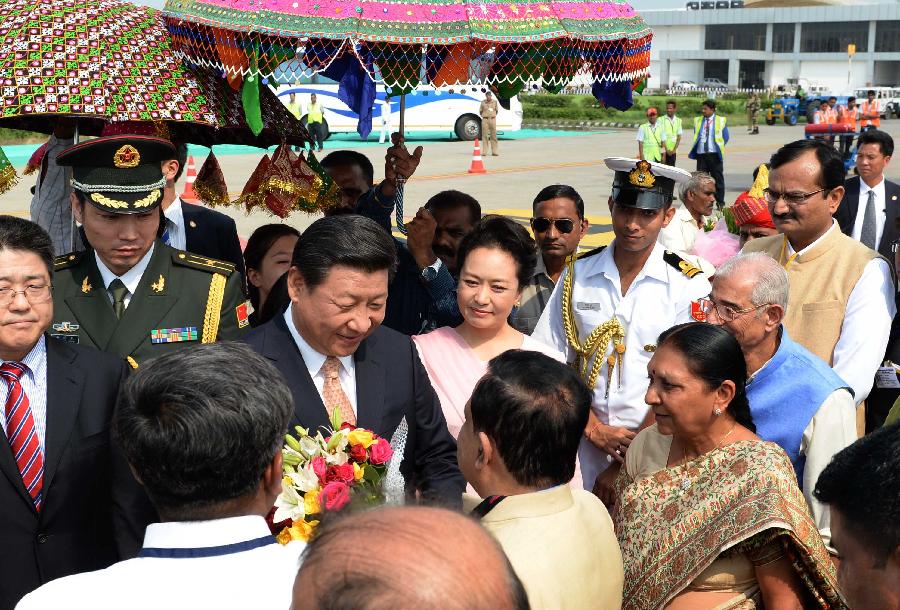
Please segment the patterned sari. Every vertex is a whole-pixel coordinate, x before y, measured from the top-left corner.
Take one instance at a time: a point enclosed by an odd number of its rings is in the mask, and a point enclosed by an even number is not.
[[[633,441],[617,482],[616,531],[623,555],[625,571],[624,610],[650,610],[664,607],[683,591],[707,591],[716,589],[697,584],[717,581],[709,576],[717,565],[732,566],[736,559],[744,562],[748,578],[736,589],[725,587],[719,591],[735,595],[730,602],[716,607],[749,609],[758,608],[760,594],[750,562],[757,566],[787,556],[805,586],[805,608],[848,608],[837,588],[836,573],[810,514],[787,455],[776,444],[760,441],[739,441],[712,451],[677,467],[665,466],[672,437],[660,434],[655,425],[641,432]]]

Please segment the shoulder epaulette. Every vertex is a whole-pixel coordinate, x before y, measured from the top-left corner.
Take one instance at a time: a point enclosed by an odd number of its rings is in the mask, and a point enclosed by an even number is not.
[[[608,246],[600,246],[598,247],[583,253],[576,255],[576,260],[582,260],[590,257],[600,253]]]
[[[84,251],[79,251],[55,257],[54,262],[54,270],[56,271],[77,265],[80,262],[84,255]]]
[[[689,278],[692,278],[703,273],[701,269],[697,267],[674,252],[667,250],[664,253],[664,261]]]
[[[179,265],[202,270],[211,273],[218,273],[228,277],[235,271],[235,264],[219,260],[188,252],[175,250],[172,255],[174,262]]]

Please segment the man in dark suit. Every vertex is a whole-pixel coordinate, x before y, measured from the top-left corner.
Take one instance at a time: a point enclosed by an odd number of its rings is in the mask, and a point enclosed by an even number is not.
[[[419,491],[424,499],[459,506],[465,483],[456,463],[456,445],[450,434],[438,400],[410,338],[382,326],[390,276],[396,265],[396,252],[390,236],[372,220],[356,215],[341,215],[319,219],[304,232],[295,249],[287,283],[291,302],[286,312],[254,330],[245,339],[254,350],[273,361],[290,385],[295,405],[295,423],[312,430],[328,425],[330,412],[338,408],[343,420],[370,430],[390,440],[405,418],[407,431],[401,469],[409,494]]]
[[[884,131],[870,130],[861,134],[858,139],[856,168],[859,175],[846,180],[844,196],[834,216],[845,234],[876,250],[893,264],[891,245],[898,237],[897,221],[900,217],[900,185],[885,179],[884,170],[891,160],[894,144],[892,137]]]
[[[71,344],[46,335],[53,317],[51,286],[53,259],[51,240],[42,228],[24,219],[0,215],[0,417],[4,439],[0,444],[0,610],[11,610],[23,595],[52,579],[79,572],[104,568],[128,553],[126,549],[136,550],[143,533],[128,513],[141,492],[110,440],[110,424],[120,384],[126,372],[125,361],[90,348]]]
[[[166,224],[162,237],[163,242],[177,249],[231,263],[240,273],[242,278],[246,278],[244,260],[235,222],[231,217],[212,209],[182,201],[176,192],[175,185],[182,174],[187,160],[187,146],[182,143],[174,143],[176,150],[176,158],[164,161],[162,167],[166,180],[162,203]]]

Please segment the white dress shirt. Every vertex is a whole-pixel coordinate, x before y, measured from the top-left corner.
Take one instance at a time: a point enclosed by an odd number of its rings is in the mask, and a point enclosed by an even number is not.
[[[893,272],[887,262],[879,257],[868,262],[848,298],[840,335],[834,349],[831,367],[853,390],[856,404],[861,403],[868,395],[872,387],[877,370],[883,360],[889,337],[892,321],[896,311],[894,292]],[[837,222],[833,221],[832,227],[816,241],[800,251],[800,255],[813,248],[832,231],[839,230]],[[788,259],[796,253],[788,240],[787,245]]]
[[[622,295],[619,271],[613,259],[614,243],[596,255],[577,261],[572,299],[579,340],[583,342],[593,329],[615,316],[625,328],[625,347],[622,385],[618,384],[618,369],[614,372],[608,400],[606,396],[607,364],[602,365],[593,393],[592,409],[599,420],[605,424],[636,430],[649,411],[644,399],[648,385],[647,366],[660,334],[674,325],[691,321],[691,302],[710,293],[710,283],[703,274],[690,279],[663,259],[665,248],[657,242],[648,260],[626,293]],[[576,354],[566,340],[561,307],[562,292],[567,271],[564,271],[532,335],[535,339],[564,353],[568,362],[574,362]],[[585,489],[591,490],[597,476],[611,464],[612,458],[584,438],[578,450]],[[610,344],[604,354],[597,355],[604,359],[613,352],[614,346]]]
[[[318,392],[324,403],[323,388],[324,390],[325,377],[321,369],[327,357],[314,349],[305,341],[296,328],[293,320],[292,309],[294,305],[290,304],[284,314],[285,323],[300,352],[309,373]],[[339,372],[339,381],[344,392],[347,396],[354,412],[358,414],[355,372],[355,363],[352,355],[337,357],[340,363]]]
[[[109,288],[110,284],[116,279],[120,279],[128,291],[123,300],[126,309],[129,305],[131,300],[150,261],[155,247],[155,242],[139,262],[123,275],[118,276],[113,272],[104,264],[99,255],[95,252],[95,258],[100,275],[104,285],[105,291],[111,303],[114,303],[114,298]]]
[[[142,552],[137,558],[117,563],[103,570],[78,574],[53,580],[27,595],[16,606],[17,610],[42,610],[59,607],[89,610],[145,610],[201,608],[245,610],[251,608],[288,610],[291,604],[293,585],[305,544],[296,540],[284,546],[275,542],[264,519],[259,516],[244,516],[206,521],[157,523],[147,526]]]
[[[45,337],[42,335],[34,346],[21,362],[27,367],[27,371],[20,380],[23,389],[28,399],[40,445],[43,451],[45,447],[46,427],[47,381],[47,362]],[[5,435],[7,419],[6,418],[5,407],[9,392],[9,385],[4,379],[0,379],[0,420]],[[1,365],[7,361],[0,361]]]
[[[169,233],[169,238],[168,245],[179,250],[187,250],[186,241],[186,231],[181,198],[177,196],[168,208],[164,210],[164,215],[167,221],[167,229]]]
[[[873,187],[869,187],[861,177],[859,181],[860,187],[859,201],[856,215],[851,235],[858,242],[861,238],[861,232],[868,200],[868,194],[871,190],[875,195],[874,199],[875,207],[875,250],[877,250],[883,236],[886,219],[885,181],[882,175],[880,182]]]

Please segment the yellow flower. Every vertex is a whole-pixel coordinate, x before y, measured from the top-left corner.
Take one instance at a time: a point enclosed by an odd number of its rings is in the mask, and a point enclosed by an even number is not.
[[[290,531],[291,528],[285,527],[276,537],[276,539],[279,544],[284,545],[288,544],[292,539]]]
[[[359,466],[356,462],[353,463],[354,475],[354,480],[358,481],[362,479],[364,475],[364,468]]]
[[[362,445],[367,449],[374,443],[374,436],[371,431],[357,428],[351,431],[348,436],[348,439],[351,445]]]
[[[313,515],[321,512],[321,508],[319,498],[321,490],[317,488],[317,489],[307,492],[304,497],[304,509],[306,515]]]
[[[292,540],[301,540],[305,542],[308,540],[315,528],[319,524],[319,520],[309,522],[303,521],[298,521],[294,522],[294,526],[290,527],[291,533]]]

